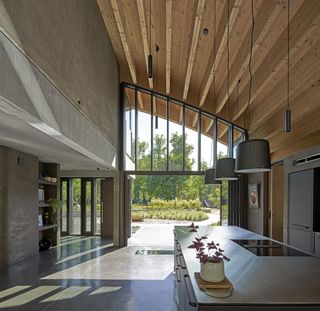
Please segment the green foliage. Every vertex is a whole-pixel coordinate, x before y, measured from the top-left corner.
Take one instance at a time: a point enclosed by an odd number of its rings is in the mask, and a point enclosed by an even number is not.
[[[132,199],[136,202],[140,202],[143,200],[150,202],[150,206],[144,206],[139,209],[163,209],[199,209],[201,205],[201,201],[205,199],[210,201],[211,206],[220,207],[220,185],[205,185],[203,176],[145,176],[137,175],[132,185]],[[170,171],[181,171],[183,160],[183,136],[176,132],[169,137],[170,149],[167,154],[167,138],[163,135],[155,135],[153,145],[153,169],[156,171],[167,171],[167,155],[169,155],[168,162]],[[150,171],[151,165],[151,149],[148,143],[144,141],[137,141],[137,162],[138,170],[143,170]],[[184,149],[185,151],[185,170],[191,170],[194,163],[192,158],[193,146],[185,143]],[[228,197],[228,183],[223,181],[221,197],[225,203]],[[201,169],[206,170],[210,166],[205,162],[201,162]],[[216,158],[226,157],[220,151]],[[135,205],[134,209],[140,208]]]
[[[162,210],[173,209],[190,209],[197,210],[201,209],[201,202],[198,200],[167,200],[169,201],[158,199],[151,199],[150,204],[145,206],[143,205],[134,204],[132,207],[133,210],[138,209],[148,209],[153,210],[158,209]]]
[[[142,219],[160,219],[175,220],[196,221],[200,221],[208,219],[208,217],[206,213],[202,211],[189,211],[182,209],[168,209],[170,210],[156,211],[149,210],[147,211],[136,211],[132,212],[132,220],[135,221],[139,221]]]

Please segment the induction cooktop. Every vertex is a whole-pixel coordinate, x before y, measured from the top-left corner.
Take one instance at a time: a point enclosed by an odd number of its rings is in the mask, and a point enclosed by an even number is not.
[[[232,241],[237,244],[249,251],[257,256],[311,256],[303,252],[290,247],[271,240],[236,240],[234,239],[230,241]]]

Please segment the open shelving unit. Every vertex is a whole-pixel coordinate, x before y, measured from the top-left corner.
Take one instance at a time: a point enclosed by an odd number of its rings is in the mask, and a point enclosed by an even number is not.
[[[59,204],[53,201],[60,199],[60,168],[59,164],[53,163],[49,163],[39,162],[39,177],[38,210],[38,221],[39,241],[43,239],[47,239],[51,241],[53,246],[59,245],[60,235],[60,227],[59,223],[60,219],[60,209],[58,208]]]

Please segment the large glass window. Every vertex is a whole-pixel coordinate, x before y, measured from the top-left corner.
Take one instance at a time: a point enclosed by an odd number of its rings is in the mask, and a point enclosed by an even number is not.
[[[233,131],[233,157],[236,158],[237,152],[237,148],[240,142],[245,141],[244,132],[234,128]]]
[[[137,122],[138,126],[137,139],[137,169],[143,171],[151,171],[151,113],[150,115],[151,109],[151,98],[150,94],[143,93],[138,91],[137,93],[138,105],[138,113]]]
[[[167,101],[161,98],[157,97],[153,97],[153,171],[167,171]]]
[[[219,120],[218,119],[217,126],[217,159],[222,158],[228,157],[229,153],[229,127],[226,123]]]
[[[221,210],[220,214],[221,218],[221,225],[228,225],[229,203],[228,205],[228,190],[229,182],[227,181],[222,181],[221,188],[220,187],[221,195]]]
[[[201,170],[205,170],[209,168],[213,167],[213,163],[214,155],[213,157],[214,147],[213,135],[214,125],[214,119],[208,115],[202,113],[201,116]]]
[[[185,154],[185,171],[195,171],[199,170],[199,165],[198,167],[199,162],[198,158],[199,152],[199,113],[196,111],[185,107],[185,144],[184,148]]]
[[[162,95],[143,90],[128,87],[124,87],[123,101],[124,99],[125,159],[124,163],[126,171],[193,171],[204,170],[215,165],[214,161],[218,158],[236,156],[238,143],[244,140],[244,131],[228,122],[210,114]]]
[[[135,159],[135,124],[136,126],[135,117],[136,117],[135,112],[135,90],[128,88],[126,88],[124,94],[124,98],[125,120],[125,153],[126,168],[131,170],[135,169],[134,163]]]
[[[174,171],[183,171],[183,144],[184,146],[183,139],[183,106],[175,103],[171,102],[169,104],[169,116],[170,120],[169,129],[169,170]]]

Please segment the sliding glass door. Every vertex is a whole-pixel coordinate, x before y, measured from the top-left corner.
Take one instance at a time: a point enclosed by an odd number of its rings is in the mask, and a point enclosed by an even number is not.
[[[100,179],[92,178],[61,178],[61,221],[60,219],[61,226],[61,231],[62,235],[100,235],[100,222],[101,224],[100,215]]]

